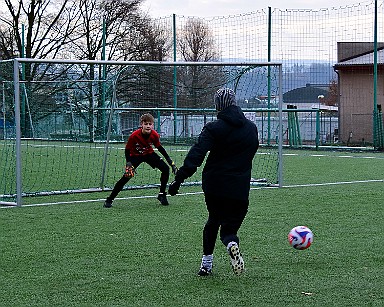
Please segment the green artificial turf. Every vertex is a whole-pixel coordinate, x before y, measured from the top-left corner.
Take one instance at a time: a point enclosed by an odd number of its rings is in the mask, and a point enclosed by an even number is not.
[[[216,244],[213,276],[199,278],[196,274],[200,266],[202,229],[207,216],[200,187],[182,187],[179,195],[169,198],[170,206],[162,207],[155,198],[157,189],[123,191],[110,209],[101,207],[106,193],[83,194],[82,199],[91,201],[70,203],[72,195],[56,196],[55,201],[69,201],[65,204],[0,209],[1,248],[0,267],[0,306],[384,306],[384,249],[382,244],[384,231],[384,211],[383,154],[372,154],[374,158],[361,158],[359,154],[353,154],[354,158],[342,158],[340,153],[322,153],[326,156],[313,156],[313,152],[296,151],[285,157],[284,180],[286,188],[251,189],[249,212],[239,232],[241,249],[245,260],[246,272],[241,276],[235,276],[231,270],[229,258],[220,240]],[[298,251],[289,246],[287,236],[290,229],[298,225],[306,225],[314,232],[314,242],[308,250]],[[363,178],[376,181],[359,182]]]

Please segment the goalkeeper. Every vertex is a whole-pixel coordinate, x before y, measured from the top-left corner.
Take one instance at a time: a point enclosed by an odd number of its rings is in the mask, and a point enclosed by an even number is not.
[[[176,173],[177,168],[160,142],[159,134],[154,129],[154,117],[150,114],[143,114],[140,119],[140,128],[134,131],[129,138],[125,147],[126,169],[124,174],[120,180],[115,185],[110,195],[106,200],[103,207],[109,208],[112,207],[112,203],[118,194],[128,182],[135,175],[136,169],[140,164],[144,162],[148,164],[153,168],[157,168],[161,171],[160,180],[160,190],[157,198],[162,205],[169,205],[166,195],[166,188],[170,174],[168,165],[162,160],[158,154],[154,152],[153,146],[156,147],[171,167],[174,174]]]
[[[174,180],[169,187],[169,195],[177,194],[182,182],[196,172],[197,168],[201,166],[207,153],[209,152],[202,174],[202,188],[204,192],[206,206],[208,211],[208,218],[203,230],[203,254],[200,269],[197,275],[204,276],[212,274],[213,253],[217,236],[220,229],[220,238],[230,256],[233,272],[238,275],[244,271],[244,262],[239,249],[239,240],[237,233],[248,211],[250,183],[253,158],[259,146],[257,126],[245,117],[240,107],[236,106],[235,94],[232,89],[222,88],[217,91],[214,97],[215,108],[218,112],[216,120],[205,125],[199,136],[197,143],[191,147],[185,159],[183,164],[177,172]]]

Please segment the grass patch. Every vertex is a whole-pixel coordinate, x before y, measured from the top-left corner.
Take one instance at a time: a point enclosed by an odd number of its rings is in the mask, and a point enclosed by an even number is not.
[[[290,187],[279,189],[253,189],[250,194],[250,210],[239,233],[247,271],[239,278],[232,273],[224,246],[218,241],[216,245],[213,276],[202,278],[196,275],[200,264],[202,229],[206,219],[206,211],[202,193],[180,195],[169,198],[171,206],[161,207],[155,197],[158,190],[123,191],[111,209],[102,208],[102,201],[46,206],[1,209],[0,227],[2,231],[0,242],[2,253],[0,260],[0,306],[336,306],[382,306],[384,302],[384,262],[382,201],[384,197],[383,181],[350,184]],[[313,157],[311,153],[300,152],[299,156],[286,156],[285,179],[287,183],[310,183],[335,182],[358,178],[383,179],[383,155],[376,155],[375,159],[328,157]],[[297,225],[307,225],[314,232],[314,242],[308,250],[300,251],[290,248],[287,239],[288,230]],[[107,193],[84,194],[84,199],[103,199]],[[200,188],[183,188],[181,192],[197,192]],[[70,201],[70,196],[56,196]],[[128,198],[142,195],[147,198]]]

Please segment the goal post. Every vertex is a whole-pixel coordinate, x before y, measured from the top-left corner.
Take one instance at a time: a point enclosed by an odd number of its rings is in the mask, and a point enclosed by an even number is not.
[[[4,95],[3,112],[11,126],[12,133],[2,134],[2,156],[6,156],[7,163],[2,163],[4,177],[0,186],[0,204],[22,205],[27,196],[70,194],[81,192],[93,192],[110,190],[122,174],[125,162],[123,149],[129,135],[138,127],[140,115],[149,112],[155,117],[155,129],[161,134],[161,141],[177,165],[181,165],[184,157],[206,123],[216,119],[216,112],[213,107],[213,95],[218,88],[226,86],[235,89],[237,102],[243,110],[246,116],[258,126],[261,146],[255,158],[252,174],[252,184],[266,186],[282,184],[282,63],[264,62],[147,62],[13,59],[13,79],[6,81],[13,86],[12,94]],[[132,189],[158,187],[160,174],[143,164],[126,187]],[[200,184],[202,174],[200,170],[184,184],[189,185]],[[8,172],[9,165],[14,166],[15,172]],[[6,64],[0,63],[1,68]]]

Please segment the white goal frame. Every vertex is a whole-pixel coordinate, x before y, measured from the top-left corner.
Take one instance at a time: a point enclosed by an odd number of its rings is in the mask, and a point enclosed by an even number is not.
[[[23,185],[22,178],[21,136],[21,123],[20,110],[21,104],[20,97],[21,91],[20,68],[23,63],[72,64],[81,64],[90,65],[94,64],[101,65],[147,65],[145,66],[167,65],[176,67],[179,66],[196,66],[200,65],[209,66],[257,66],[278,67],[278,117],[278,175],[278,187],[282,187],[283,183],[283,174],[282,151],[283,136],[282,107],[283,100],[282,93],[282,63],[276,62],[166,62],[144,61],[104,61],[94,60],[95,61],[82,60],[42,59],[14,58],[13,63],[14,101],[15,111],[15,133],[16,137],[15,141],[16,161],[15,175],[16,175],[16,203],[7,203],[7,205],[11,205],[22,206]],[[107,138],[106,143],[106,148],[107,148],[109,140]],[[116,99],[116,95],[114,95],[114,99]]]

